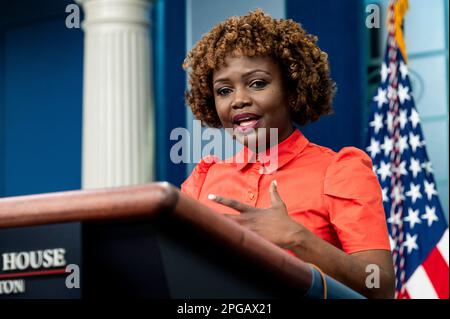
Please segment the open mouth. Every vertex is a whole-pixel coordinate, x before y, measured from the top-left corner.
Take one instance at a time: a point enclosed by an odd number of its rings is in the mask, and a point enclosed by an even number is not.
[[[254,129],[258,127],[261,117],[261,116],[251,113],[241,113],[243,114],[239,114],[234,117],[233,118],[233,124],[236,129],[243,131],[250,129]]]

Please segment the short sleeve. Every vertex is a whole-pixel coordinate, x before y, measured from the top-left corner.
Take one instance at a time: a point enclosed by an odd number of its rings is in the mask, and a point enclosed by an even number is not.
[[[330,220],[338,236],[344,251],[348,253],[352,253],[365,250],[378,249],[390,250],[389,238],[383,205],[381,188],[377,178],[372,169],[372,163],[370,157],[362,151],[353,147],[346,147],[337,153],[327,169],[324,181],[324,200],[329,212]]]
[[[194,198],[194,199],[198,199],[200,194],[201,189],[206,178],[208,172],[211,166],[218,162],[220,160],[215,156],[206,156],[200,160],[200,161],[194,169],[189,177],[182,183],[181,187],[181,191],[186,194]]]

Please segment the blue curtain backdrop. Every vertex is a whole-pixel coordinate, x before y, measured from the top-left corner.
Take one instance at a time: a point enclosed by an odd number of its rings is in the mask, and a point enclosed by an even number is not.
[[[332,77],[337,84],[337,93],[334,100],[334,115],[322,118],[317,122],[303,128],[303,132],[312,142],[329,147],[337,151],[345,146],[354,146],[364,148],[366,123],[363,123],[365,107],[364,92],[366,84],[364,73],[363,46],[364,48],[363,33],[365,27],[364,4],[361,0],[342,0],[338,1],[332,0],[308,1],[286,0],[286,16],[302,24],[307,32],[317,35],[319,39],[318,43],[321,49],[328,53]]]
[[[186,177],[186,164],[174,164],[170,159],[170,148],[176,141],[169,141],[170,133],[175,127],[185,127],[186,109],[184,102],[184,93],[186,82],[185,74],[181,66],[185,57],[186,51],[186,0],[166,0],[157,2],[153,8],[152,13],[153,62],[155,95],[156,129],[156,180],[167,181],[179,187]]]
[[[70,1],[36,1],[1,1],[0,26],[0,197],[12,196],[77,189],[81,186],[82,62],[83,56],[83,38],[81,29],[66,29],[65,24],[65,7]],[[46,226],[0,230],[0,253],[62,247],[66,249],[65,259],[69,263],[81,264],[81,225],[77,223]],[[80,290],[68,290],[61,282],[61,278],[48,277],[45,285],[40,285],[42,278],[27,279],[26,290],[39,291],[39,298],[75,298],[80,296]]]

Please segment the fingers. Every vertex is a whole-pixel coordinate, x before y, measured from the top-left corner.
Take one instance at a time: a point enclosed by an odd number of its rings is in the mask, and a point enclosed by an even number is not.
[[[242,213],[244,213],[254,209],[254,207],[244,204],[236,200],[231,199],[223,197],[213,194],[209,194],[207,198],[218,203],[236,210]]]
[[[270,191],[271,203],[272,207],[281,206],[279,205],[284,205],[284,203],[279,194],[277,190],[277,184],[276,180],[273,180],[270,186],[269,193]]]

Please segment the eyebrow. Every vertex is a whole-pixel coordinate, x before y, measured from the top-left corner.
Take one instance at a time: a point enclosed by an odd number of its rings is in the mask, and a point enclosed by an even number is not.
[[[260,72],[266,73],[268,75],[272,75],[269,72],[261,69],[254,69],[256,70],[252,70],[243,74],[242,77],[243,78],[247,77],[255,73]],[[225,82],[229,79],[225,78],[218,78],[212,83],[214,84],[220,82]]]

